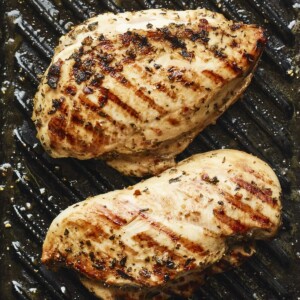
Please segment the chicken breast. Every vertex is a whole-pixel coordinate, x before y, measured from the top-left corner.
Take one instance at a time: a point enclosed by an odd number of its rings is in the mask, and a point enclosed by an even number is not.
[[[76,270],[89,279],[82,280],[90,288],[107,293],[119,292],[123,289],[141,289],[145,291],[158,289],[168,291],[168,284],[172,284],[181,278],[193,279],[195,274],[201,280],[203,272],[218,272],[224,268],[221,260],[225,258],[229,265],[237,265],[239,260],[233,254],[233,249],[242,254],[241,241],[270,238],[275,234],[280,224],[281,203],[280,199],[281,189],[277,177],[269,166],[258,158],[238,150],[219,150],[193,156],[159,175],[127,188],[91,198],[67,208],[52,223],[47,234],[43,247],[42,261],[49,266],[63,265]],[[103,289],[103,285],[114,286],[109,289]]]
[[[183,11],[154,9],[144,11],[115,14],[108,13],[89,19],[81,25],[75,27],[66,35],[61,38],[51,63],[44,75],[34,100],[33,118],[38,131],[37,135],[45,149],[54,157],[74,157],[80,159],[101,158],[120,171],[126,174],[141,176],[148,174],[156,174],[175,164],[174,157],[186,148],[195,136],[209,124],[213,123],[241,94],[249,84],[255,67],[265,45],[266,41],[263,30],[255,25],[247,25],[226,20],[222,15],[202,9]]]

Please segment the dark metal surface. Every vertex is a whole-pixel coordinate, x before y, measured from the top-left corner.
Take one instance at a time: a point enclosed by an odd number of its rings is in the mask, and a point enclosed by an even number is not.
[[[300,155],[300,103],[299,56],[300,48],[299,33],[290,29],[297,18],[297,2],[291,0],[245,1],[223,0],[202,1],[122,0],[4,0],[0,0],[1,44],[0,68],[1,72],[0,124],[1,128],[0,147],[0,299],[93,299],[92,295],[85,290],[72,272],[64,270],[52,273],[40,264],[41,245],[49,224],[57,214],[71,204],[91,196],[134,184],[139,179],[126,177],[99,161],[77,161],[73,159],[53,159],[46,155],[35,138],[35,130],[31,121],[32,99],[39,82],[39,77],[48,65],[59,36],[68,31],[70,27],[93,15],[107,11],[118,12],[156,7],[179,9],[204,7],[221,12],[229,18],[262,25],[268,29],[269,42],[253,81],[243,97],[218,120],[216,125],[208,127],[177,159],[181,159],[193,154],[223,147],[241,149],[258,156],[270,164],[277,174],[283,187],[283,225],[275,240],[257,243],[257,255],[238,269],[209,278],[206,284],[198,289],[194,299],[297,299],[300,295],[300,231],[299,227],[300,175],[299,167]]]

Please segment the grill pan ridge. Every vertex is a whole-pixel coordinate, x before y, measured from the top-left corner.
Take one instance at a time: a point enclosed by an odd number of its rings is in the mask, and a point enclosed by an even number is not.
[[[116,13],[124,11],[153,8],[188,9],[203,7],[223,13],[226,17],[248,23],[260,24],[268,30],[269,42],[252,82],[240,101],[234,105],[213,125],[204,130],[178,158],[180,160],[193,154],[219,148],[232,148],[244,150],[261,158],[270,164],[278,176],[283,188],[283,203],[282,226],[278,235],[273,241],[261,241],[257,243],[257,254],[239,268],[210,278],[205,285],[199,288],[192,299],[300,299],[300,234],[298,217],[300,213],[299,201],[300,195],[300,133],[300,92],[299,67],[300,63],[299,4],[292,0],[245,1],[223,0],[200,1],[168,0],[27,0],[0,0],[0,39],[1,50],[0,64],[1,72],[0,123],[1,127],[0,144],[0,299],[65,299],[95,299],[92,295],[83,288],[75,274],[66,270],[55,272],[50,271],[40,264],[41,246],[48,227],[55,216],[68,206],[90,196],[135,184],[139,179],[124,176],[100,161],[78,161],[74,159],[52,159],[43,150],[35,137],[36,132],[31,121],[32,99],[37,88],[40,76],[48,65],[59,37],[75,25],[96,14],[110,11]],[[298,30],[291,29],[298,18]]]

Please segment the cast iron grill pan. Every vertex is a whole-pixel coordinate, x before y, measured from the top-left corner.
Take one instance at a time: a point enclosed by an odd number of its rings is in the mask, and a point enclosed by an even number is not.
[[[36,131],[31,121],[32,99],[39,83],[40,76],[48,65],[59,37],[67,32],[71,26],[97,14],[109,11],[117,13],[129,10],[137,10],[150,8],[193,9],[199,6],[222,13],[229,18],[263,25],[268,31],[269,41],[252,83],[241,99],[223,115],[214,126],[207,127],[183,153],[179,155],[178,161],[193,154],[221,148],[235,148],[254,154],[269,163],[279,177],[283,190],[283,206],[282,228],[274,241],[261,241],[257,243],[257,254],[241,267],[208,279],[207,283],[199,288],[192,299],[292,299],[299,295],[300,273],[293,244],[299,234],[294,226],[298,209],[291,199],[296,180],[288,172],[293,160],[294,131],[290,132],[293,122],[294,109],[293,104],[297,96],[288,93],[295,85],[295,70],[292,62],[295,37],[289,26],[294,17],[293,1],[235,1],[231,0],[217,1],[180,1],[138,0],[134,1],[92,0],[30,0],[26,1],[3,1],[2,70],[3,91],[2,111],[3,115],[2,150],[3,161],[10,164],[1,166],[3,186],[0,196],[3,201],[1,212],[1,252],[0,299],[95,299],[80,284],[76,276],[71,271],[63,270],[53,273],[40,264],[41,245],[51,221],[65,208],[90,196],[135,184],[139,179],[124,176],[100,161],[80,161],[73,159],[52,159],[43,150],[35,137]]]

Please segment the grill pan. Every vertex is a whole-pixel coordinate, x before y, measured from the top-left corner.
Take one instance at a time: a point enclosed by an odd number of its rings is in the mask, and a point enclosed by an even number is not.
[[[299,227],[300,173],[300,82],[299,78],[300,52],[300,39],[299,30],[291,30],[299,13],[300,4],[292,0],[243,1],[225,0],[195,1],[121,0],[0,0],[1,7],[0,18],[1,25],[0,36],[0,81],[1,85],[0,116],[1,133],[0,140],[0,299],[59,299],[95,299],[81,285],[75,274],[67,270],[52,272],[40,264],[41,245],[48,227],[56,215],[68,206],[90,196],[135,184],[139,179],[124,176],[100,161],[78,161],[74,159],[52,159],[43,150],[35,137],[36,132],[31,121],[32,99],[38,85],[40,76],[48,65],[59,37],[73,26],[94,15],[109,11],[118,12],[151,8],[193,9],[200,6],[223,13],[228,18],[262,25],[268,30],[269,41],[252,83],[241,100],[234,105],[213,125],[204,130],[178,158],[180,160],[193,154],[219,148],[235,148],[254,154],[269,163],[279,177],[283,190],[283,204],[282,227],[275,240],[257,242],[257,254],[239,268],[210,278],[204,286],[200,287],[192,299],[300,299],[300,231]]]

